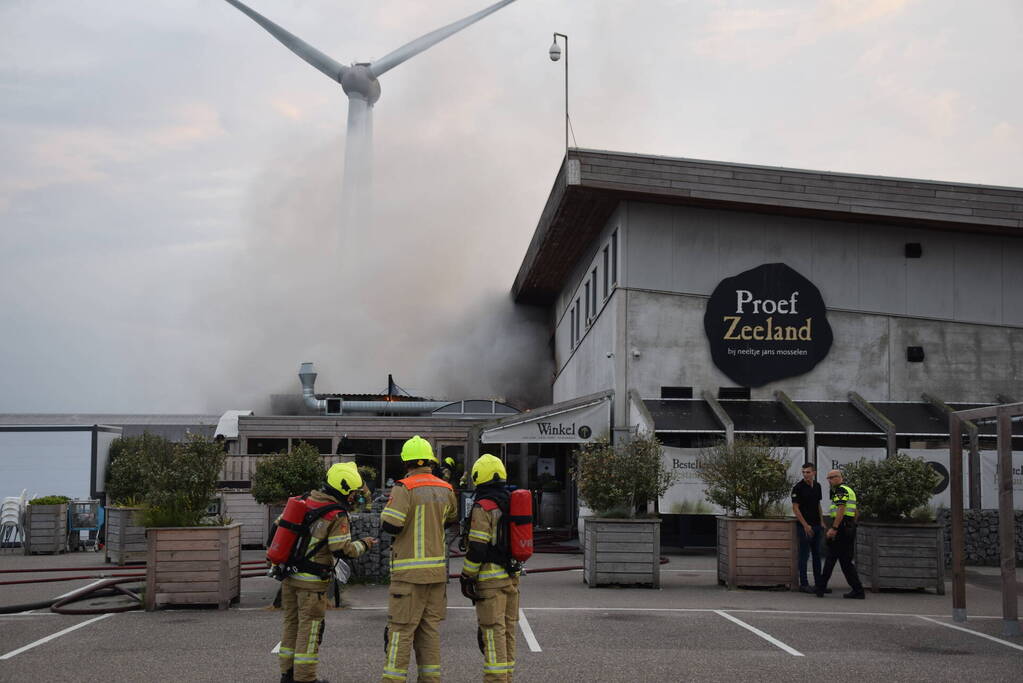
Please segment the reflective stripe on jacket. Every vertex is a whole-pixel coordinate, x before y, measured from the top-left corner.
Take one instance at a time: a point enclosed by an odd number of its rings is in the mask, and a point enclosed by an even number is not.
[[[430,474],[430,467],[413,469],[407,477],[393,487],[389,501],[381,514],[381,520],[401,529],[395,536],[391,548],[391,571],[393,579],[418,584],[447,582],[447,562],[444,539],[444,525],[457,520],[457,503],[450,484]]]
[[[836,514],[839,507],[845,505],[845,517],[852,519],[856,516],[857,508],[857,501],[855,493],[852,488],[845,484],[841,484],[832,488],[831,493],[831,498],[830,513],[833,518]]]

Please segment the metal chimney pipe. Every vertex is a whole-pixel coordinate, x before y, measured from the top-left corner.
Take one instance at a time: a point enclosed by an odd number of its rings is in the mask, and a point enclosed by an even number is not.
[[[314,390],[314,386],[317,374],[313,369],[313,362],[302,362],[298,376],[302,385],[302,394],[305,405],[311,410],[317,412],[326,412],[326,401],[316,399]]]

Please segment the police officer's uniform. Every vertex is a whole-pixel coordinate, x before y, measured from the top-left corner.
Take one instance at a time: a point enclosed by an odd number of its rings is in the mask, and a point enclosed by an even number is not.
[[[855,493],[851,487],[844,483],[832,486],[830,512],[833,520],[839,507],[845,505],[845,513],[836,531],[835,537],[826,541],[828,553],[821,574],[821,583],[817,585],[815,593],[820,597],[825,592],[836,562],[840,563],[843,574],[853,591],[843,597],[864,597],[863,587],[858,574],[854,560],[856,537],[856,522],[857,502]]]

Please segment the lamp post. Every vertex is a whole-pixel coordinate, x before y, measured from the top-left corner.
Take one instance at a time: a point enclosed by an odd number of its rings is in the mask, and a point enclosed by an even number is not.
[[[568,98],[568,37],[564,34],[555,32],[552,45],[549,49],[549,56],[551,60],[555,62],[560,60],[562,55],[562,49],[558,42],[559,37],[563,40],[564,44],[565,70],[565,139],[566,159],[569,146],[569,121]]]

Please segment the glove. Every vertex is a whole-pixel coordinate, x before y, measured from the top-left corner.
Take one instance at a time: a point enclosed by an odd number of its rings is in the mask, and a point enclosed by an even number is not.
[[[460,580],[461,591],[463,596],[475,603],[479,599],[478,586],[476,579],[461,575]]]

